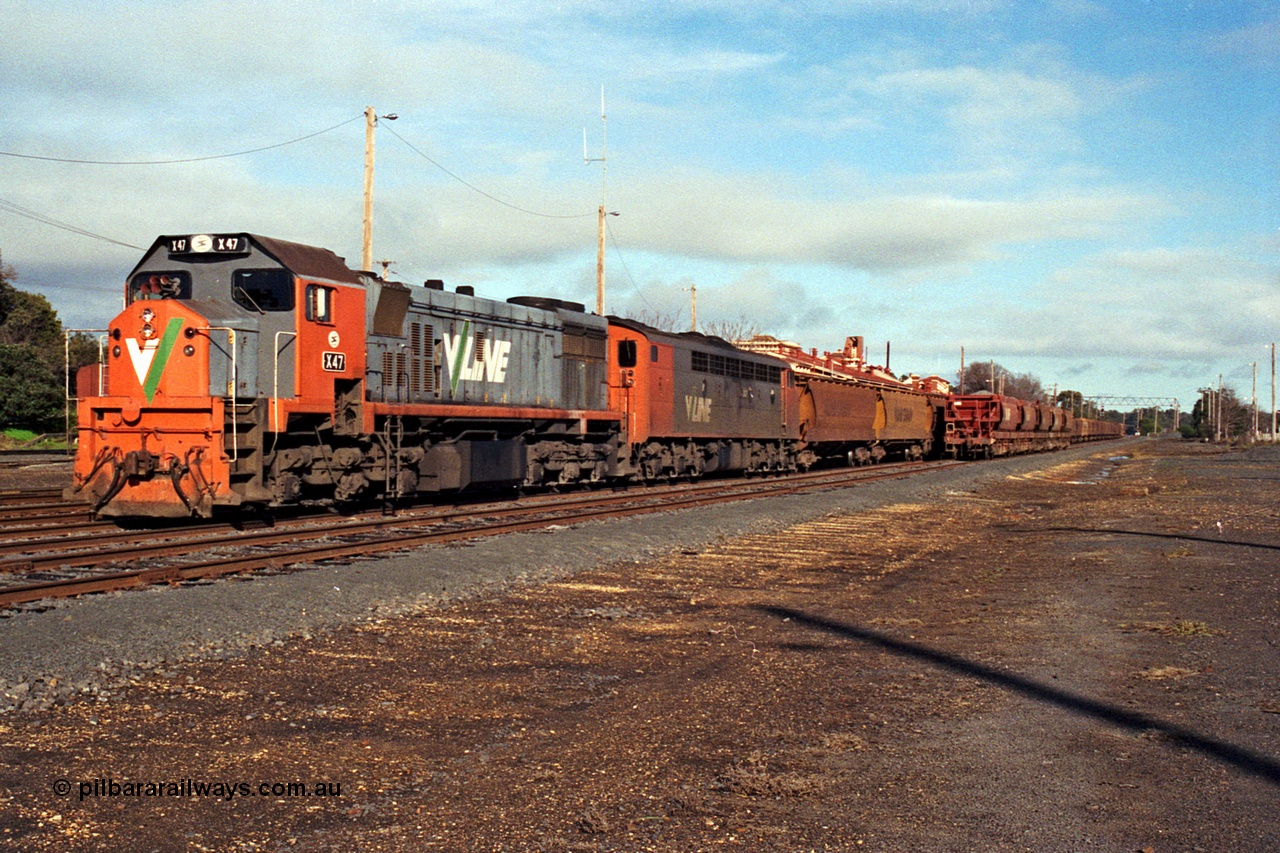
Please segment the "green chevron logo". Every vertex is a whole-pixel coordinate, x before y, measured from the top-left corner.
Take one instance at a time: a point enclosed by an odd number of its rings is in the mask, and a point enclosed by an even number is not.
[[[134,370],[143,389],[147,402],[151,403],[158,389],[160,379],[173,350],[184,322],[182,318],[170,318],[164,332],[159,340],[153,339],[145,341],[140,345],[137,339],[127,339],[126,344]]]

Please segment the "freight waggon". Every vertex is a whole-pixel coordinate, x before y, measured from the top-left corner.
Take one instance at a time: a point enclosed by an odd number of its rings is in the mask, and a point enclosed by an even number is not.
[[[952,394],[947,399],[945,412],[944,449],[954,458],[978,459],[1004,455],[1060,449],[1078,442],[1123,437],[1123,425],[1099,420],[1075,417],[1065,409],[1036,401],[1026,401],[1004,395],[983,392],[974,394]]]
[[[932,455],[942,435],[944,407],[949,384],[937,376],[896,378],[887,368],[867,363],[863,337],[849,336],[842,351],[819,354],[816,349],[806,351],[795,343],[757,334],[749,340],[736,342],[739,348],[776,357],[788,363],[799,391],[798,427],[807,452],[818,459],[841,461],[849,465],[866,465],[890,458],[917,460]]]
[[[823,355],[768,337],[734,344],[709,334],[664,332],[633,320],[588,314],[580,304],[537,296],[490,301],[461,286],[450,292],[436,279],[412,286],[351,269],[329,250],[247,233],[161,236],[126,278],[124,309],[109,323],[103,362],[78,376],[78,449],[68,496],[89,502],[96,514],[108,517],[208,517],[219,511],[406,499],[476,489],[515,489],[656,480],[719,473],[771,474],[805,470],[822,462],[851,465],[937,455],[944,447],[965,458],[1056,446],[1071,436],[1104,437],[1105,427],[1068,419],[1059,410],[997,398],[979,413],[938,378],[898,377],[865,361],[861,338],[849,338],[843,351]]]

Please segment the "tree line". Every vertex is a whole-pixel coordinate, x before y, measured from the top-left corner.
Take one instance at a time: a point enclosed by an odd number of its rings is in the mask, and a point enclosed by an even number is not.
[[[14,285],[18,271],[4,263],[0,254],[0,427],[29,429],[38,432],[62,431],[65,422],[67,377],[67,345],[61,321],[45,296],[21,291]],[[97,345],[90,336],[74,335],[71,340],[71,371],[97,361]]]

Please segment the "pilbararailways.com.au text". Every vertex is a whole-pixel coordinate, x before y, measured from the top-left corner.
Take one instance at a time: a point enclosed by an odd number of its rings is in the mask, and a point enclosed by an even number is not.
[[[290,798],[313,797],[341,797],[341,782],[321,781],[310,783],[296,781],[284,782],[262,782],[254,783],[230,780],[208,781],[189,778],[178,780],[152,781],[120,781],[108,777],[78,781],[74,786],[68,779],[57,779],[52,787],[56,795],[66,796],[76,791],[80,801],[93,798],[216,798],[229,801],[235,798],[262,797]]]

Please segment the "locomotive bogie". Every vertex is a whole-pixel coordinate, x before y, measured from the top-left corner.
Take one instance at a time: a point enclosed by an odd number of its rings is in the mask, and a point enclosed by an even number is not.
[[[336,437],[324,442],[299,431],[284,439],[293,445],[276,451],[267,458],[267,475],[279,502],[295,502],[301,499],[352,502],[378,496],[394,499],[477,488],[524,487],[598,482],[616,475],[617,439],[593,421],[575,421],[596,432],[576,430],[562,421],[460,419],[446,419],[399,415],[378,416],[379,427],[373,434],[343,441]]]

